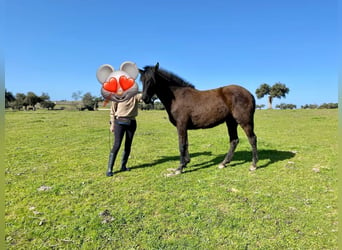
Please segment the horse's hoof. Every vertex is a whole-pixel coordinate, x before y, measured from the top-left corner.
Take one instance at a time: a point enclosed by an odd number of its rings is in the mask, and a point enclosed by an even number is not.
[[[223,164],[219,164],[218,168],[221,169],[225,168],[226,166]]]
[[[176,170],[171,173],[165,174],[165,177],[171,177],[181,174],[181,171],[180,170]]]
[[[113,172],[108,172],[107,171],[106,176],[109,177],[113,176]]]
[[[250,165],[249,171],[254,171],[258,168],[257,167],[252,165],[251,167]]]

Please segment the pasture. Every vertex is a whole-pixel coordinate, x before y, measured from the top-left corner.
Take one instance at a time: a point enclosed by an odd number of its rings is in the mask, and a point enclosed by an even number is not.
[[[217,166],[224,157],[229,146],[226,125],[221,125],[211,129],[189,131],[189,149],[191,160],[183,174],[172,177],[165,177],[168,168],[176,168],[179,162],[177,131],[169,122],[165,111],[140,111],[137,119],[138,127],[133,143],[132,151],[128,164],[132,171],[115,173],[113,177],[105,177],[109,146],[113,141],[108,132],[109,111],[85,112],[60,111],[5,112],[5,218],[6,248],[11,249],[337,249],[337,185],[338,145],[337,140],[338,110],[257,110],[255,117],[255,132],[258,137],[259,169],[253,172],[248,171],[251,161],[251,150],[245,134],[239,129],[240,142],[230,166],[220,170]],[[113,170],[118,171],[121,152]]]

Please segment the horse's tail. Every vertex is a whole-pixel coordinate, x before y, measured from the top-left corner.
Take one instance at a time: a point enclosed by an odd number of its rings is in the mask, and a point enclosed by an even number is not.
[[[252,98],[252,102],[253,114],[255,112],[256,108],[256,102],[255,98],[253,94],[251,94]]]

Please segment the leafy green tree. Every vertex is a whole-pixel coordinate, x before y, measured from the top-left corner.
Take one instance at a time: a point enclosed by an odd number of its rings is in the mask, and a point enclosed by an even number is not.
[[[100,97],[95,97],[94,99],[95,103],[94,106],[94,110],[98,110],[99,104],[100,103],[104,101],[104,99],[101,95]]]
[[[56,104],[57,103],[55,103],[51,101],[48,100],[46,101],[41,102],[41,107],[44,108],[51,109],[53,110]]]
[[[48,94],[43,92],[41,96],[39,96],[40,102],[41,107],[44,108],[51,109],[53,110],[56,104],[54,102],[50,101],[50,96]]]
[[[20,109],[23,108],[23,107],[29,105],[25,102],[26,96],[26,95],[22,93],[17,93],[15,96],[15,100],[12,104],[11,102],[11,107],[14,109],[22,110]]]
[[[39,96],[39,101],[42,102],[46,101],[50,101],[50,97],[48,93],[43,92],[41,96]]]
[[[95,97],[92,96],[91,93],[87,92],[87,93],[83,95],[82,101],[83,103],[83,107],[81,108],[82,110],[86,109],[90,110],[94,110],[94,108],[96,105]]]
[[[27,106],[32,106],[33,110],[37,109],[36,108],[35,105],[41,101],[40,97],[38,97],[35,93],[31,92],[28,92],[25,99],[25,103],[29,105]]]
[[[5,108],[6,108],[10,107],[10,103],[15,101],[15,98],[11,92],[8,92],[5,88]]]
[[[272,104],[273,98],[279,98],[284,97],[284,99],[289,92],[289,88],[286,87],[286,85],[279,82],[277,83],[275,83],[272,87],[266,83],[261,84],[259,88],[256,91],[257,98],[262,98],[266,95],[268,95],[268,108],[271,109],[272,109]]]

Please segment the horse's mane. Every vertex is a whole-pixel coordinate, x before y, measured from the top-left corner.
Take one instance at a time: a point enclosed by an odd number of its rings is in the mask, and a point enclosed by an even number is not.
[[[158,75],[162,78],[167,81],[170,86],[187,87],[194,88],[196,87],[192,84],[186,81],[175,74],[169,71],[159,68],[156,73]],[[154,68],[151,66],[147,66],[143,68],[145,71],[150,69],[151,70]]]

